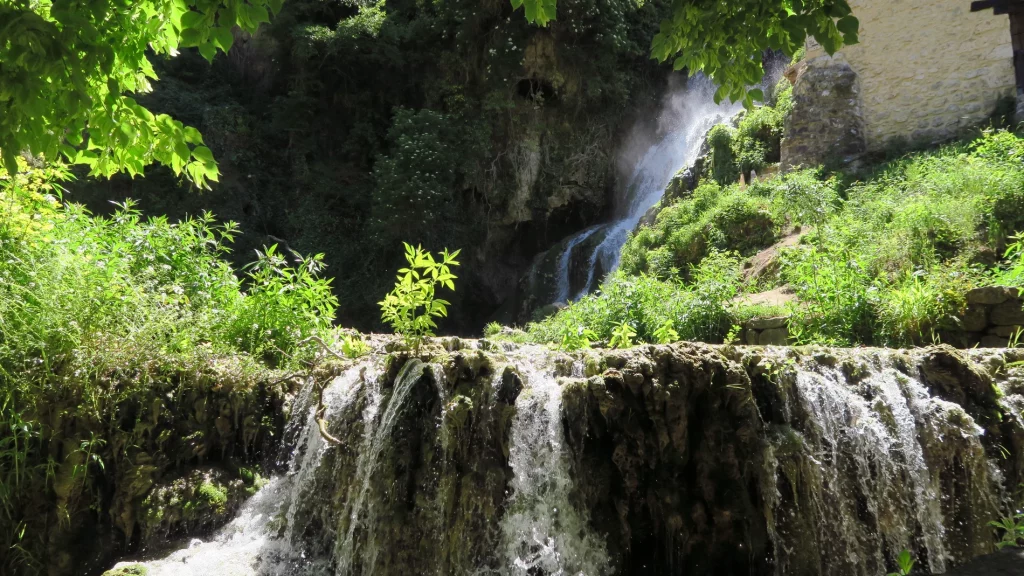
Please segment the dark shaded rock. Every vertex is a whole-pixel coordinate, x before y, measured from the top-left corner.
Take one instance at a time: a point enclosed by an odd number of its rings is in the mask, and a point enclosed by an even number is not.
[[[1009,343],[1009,338],[996,335],[986,335],[981,338],[979,345],[982,348],[1006,348]]]
[[[1009,338],[1013,336],[1024,329],[1019,325],[1004,325],[1002,326],[997,326],[988,330],[988,334],[1004,338]]]
[[[1016,325],[1020,325],[1024,324],[1024,312],[1021,301],[1016,299],[1012,299],[995,306],[992,310],[990,316],[991,323],[999,326]]]
[[[966,294],[966,299],[969,304],[976,304],[989,305],[1000,304],[1017,295],[1017,289],[999,286],[987,286],[971,289]]]
[[[509,405],[514,405],[516,399],[524,386],[519,375],[513,370],[511,366],[506,366],[502,373],[497,393],[497,400]]]
[[[988,325],[988,317],[987,308],[982,305],[972,304],[967,306],[966,310],[962,318],[962,329],[969,332],[979,332],[984,330]]]
[[[927,385],[932,393],[946,400],[961,406],[983,426],[990,424],[998,415],[998,391],[992,384],[991,378],[982,368],[971,361],[963,352],[946,345],[939,345],[928,349],[921,358],[919,366],[922,382]]]
[[[1024,549],[1016,548],[1006,548],[1001,551],[978,558],[959,568],[946,572],[947,576],[1024,576]]]

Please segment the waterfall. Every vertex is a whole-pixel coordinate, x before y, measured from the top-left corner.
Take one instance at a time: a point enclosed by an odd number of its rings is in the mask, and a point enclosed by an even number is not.
[[[482,341],[427,359],[369,358],[330,381],[321,393],[330,429],[343,445],[326,442],[315,420],[320,390],[311,379],[297,395],[285,436],[286,472],[272,478],[245,503],[231,522],[208,538],[192,538],[170,553],[150,553],[140,558],[151,576],[395,576],[409,574],[472,574],[478,576],[584,576],[745,573],[785,576],[884,576],[901,550],[912,550],[921,568],[937,575],[993,548],[989,521],[997,517],[1005,499],[1003,471],[1020,465],[1020,424],[1012,434],[991,439],[965,408],[986,393],[1006,411],[1024,404],[1018,377],[1001,368],[992,372],[1008,380],[1000,393],[978,372],[981,361],[999,367],[1001,359],[948,353],[860,350],[730,349],[697,345],[655,346],[570,356],[532,345],[494,350]],[[953,385],[952,396],[942,396],[929,376],[940,371]],[[953,403],[965,389],[976,399]],[[997,445],[1003,450],[1003,463],[990,456]],[[608,366],[601,376],[592,376],[595,366]]]
[[[658,117],[658,136],[635,165],[617,203],[614,220],[585,229],[561,242],[534,265],[551,269],[553,287],[538,295],[538,304],[563,303],[578,299],[594,289],[603,276],[617,268],[622,246],[647,212],[660,200],[673,176],[680,170],[692,165],[696,159],[705,135],[715,125],[728,119],[740,109],[739,105],[730,103],[714,104],[714,84],[702,76],[689,79],[685,89],[669,94]],[[586,275],[574,275],[582,266]],[[536,269],[530,275],[536,277]]]
[[[369,545],[362,551],[357,549],[355,535],[357,528],[368,529],[372,535],[376,510],[367,506],[367,498],[383,453],[392,440],[398,418],[413,387],[423,375],[426,365],[416,358],[406,362],[398,376],[384,412],[378,423],[375,417],[380,401],[379,394],[374,403],[367,406],[368,413],[362,418],[366,425],[363,442],[360,447],[355,481],[352,486],[342,519],[348,523],[343,538],[339,541],[334,555],[337,565],[336,576],[347,576],[355,573],[356,562],[361,562],[365,573],[366,567],[373,567],[378,553],[378,539],[371,537],[367,539]]]
[[[783,476],[791,489],[802,492],[790,506],[805,507],[802,526],[785,521],[788,514],[779,509],[771,516],[782,521],[773,526],[778,558],[776,575],[785,575],[809,555],[819,571],[868,576],[885,573],[886,557],[893,558],[903,549],[923,548],[922,566],[935,574],[944,573],[950,560],[964,560],[953,555],[948,527],[952,524],[943,509],[952,495],[944,494],[939,471],[927,463],[948,459],[966,484],[980,489],[961,498],[983,518],[998,508],[993,495],[999,493],[1002,478],[987,459],[981,441],[983,432],[959,406],[931,395],[925,385],[899,368],[899,360],[894,353],[878,352],[868,356],[853,370],[864,373],[849,375],[843,368],[810,364],[802,366],[795,373],[793,427],[786,436],[777,437],[768,460],[772,475]],[[770,506],[778,506],[780,494],[776,492],[766,498]],[[956,519],[963,529],[972,520]]]
[[[287,434],[297,436],[295,448],[288,457],[287,474],[273,477],[248,500],[230,523],[207,540],[193,538],[183,547],[164,557],[144,561],[149,576],[289,576],[297,574],[326,576],[326,566],[304,557],[300,548],[293,546],[297,523],[296,504],[303,499],[319,498],[313,491],[313,477],[328,446],[319,433],[315,420],[316,406],[316,383],[308,378],[295,401],[294,412]],[[327,408],[325,418],[336,417],[354,402],[371,367],[362,363],[334,379],[324,390],[323,400]],[[278,530],[283,522],[286,529],[283,537]]]
[[[527,387],[516,402],[516,415],[511,427],[511,447],[509,462],[513,472],[508,509],[501,522],[506,573],[512,576],[528,576],[539,574],[554,576],[601,576],[609,573],[609,561],[602,539],[590,530],[585,510],[579,510],[570,503],[569,496],[573,483],[566,451],[561,416],[561,387],[554,374],[554,366],[538,365],[546,356],[542,353],[531,356],[521,356],[517,365]]]

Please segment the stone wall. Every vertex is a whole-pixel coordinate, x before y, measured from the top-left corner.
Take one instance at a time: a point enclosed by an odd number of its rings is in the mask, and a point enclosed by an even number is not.
[[[787,72],[787,77],[795,83],[793,93],[793,109],[786,119],[785,136],[781,146],[781,168],[787,170],[801,166],[810,167],[836,161],[847,163],[855,160],[866,151],[865,125],[861,108],[860,85],[856,72],[846,63],[822,56],[802,62]]]
[[[963,315],[958,319],[959,329],[940,331],[939,336],[943,342],[965,348],[977,347],[984,348],[1004,348],[1011,344],[1024,346],[1024,304],[1017,288],[991,286],[970,290],[966,295],[967,306]],[[785,345],[789,343],[788,316],[776,316],[751,319],[744,323],[739,335],[739,342],[748,345]],[[930,335],[925,334],[915,343],[920,345],[931,344]]]
[[[851,0],[850,5],[860,21],[860,44],[845,47],[831,59],[847,63],[859,77],[862,109],[868,150],[879,150],[896,137],[914,140],[942,140],[955,135],[958,130],[984,121],[994,110],[998,101],[1016,94],[1009,19],[1006,15],[996,16],[990,11],[971,13],[968,0]],[[807,59],[826,56],[820,46],[812,41],[808,46]]]

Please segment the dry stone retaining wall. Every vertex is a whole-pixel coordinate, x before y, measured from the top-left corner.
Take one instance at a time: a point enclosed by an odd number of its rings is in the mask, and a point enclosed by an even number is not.
[[[1018,288],[992,286],[973,289],[966,294],[967,306],[964,313],[959,319],[960,330],[941,332],[942,341],[963,347],[1000,348],[1019,343],[1024,346],[1024,305]],[[750,319],[743,325],[739,337],[741,343],[751,345],[785,345],[789,342],[788,317],[783,316]],[[930,344],[927,340],[918,344]]]

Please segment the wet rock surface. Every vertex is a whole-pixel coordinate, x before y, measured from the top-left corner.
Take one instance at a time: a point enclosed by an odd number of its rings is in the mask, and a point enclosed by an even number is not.
[[[427,345],[415,354],[394,345],[392,354],[369,357],[322,380],[327,429],[341,444],[326,442],[314,423],[315,395],[305,389],[297,401],[289,432],[289,473],[275,480],[274,511],[256,544],[239,543],[237,532],[227,533],[170,563],[149,563],[157,576],[187,560],[207,573],[221,573],[228,549],[247,551],[232,563],[252,562],[254,574],[400,575],[430,573],[519,574],[714,574],[870,576],[892,572],[898,552],[907,547],[926,571],[939,574],[991,551],[997,535],[988,524],[1006,507],[1006,491],[1024,480],[1024,374],[1015,351],[962,351],[944,347],[910,350],[747,347],[683,344],[567,354],[543,348],[447,338]]]
[[[1024,575],[1024,550],[1009,548],[996,553],[979,558],[961,567],[948,572],[948,576],[1019,576]]]

